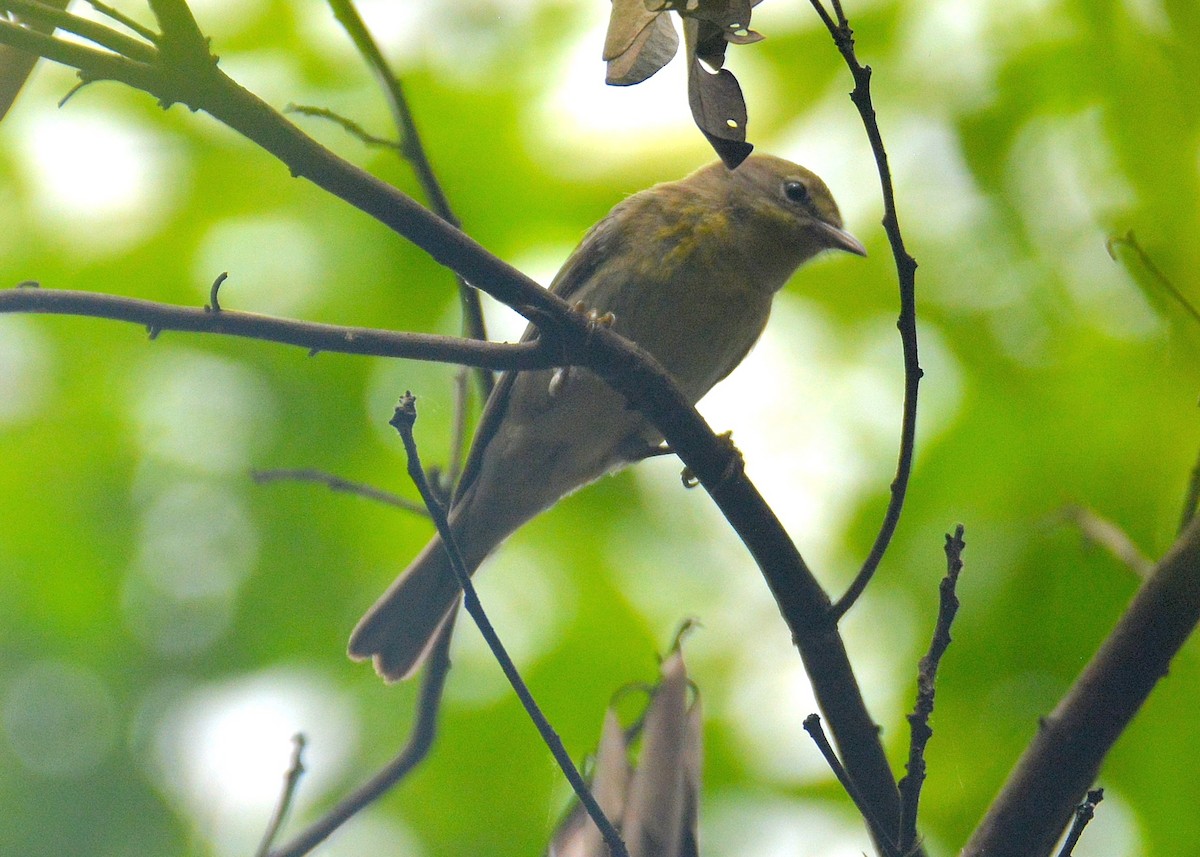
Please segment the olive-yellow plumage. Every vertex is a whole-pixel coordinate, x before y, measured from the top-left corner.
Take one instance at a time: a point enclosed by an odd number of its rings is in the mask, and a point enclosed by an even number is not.
[[[550,286],[560,297],[614,317],[613,329],[644,347],[671,373],[689,400],[695,402],[739,364],[764,329],[773,296],[803,262],[829,248],[865,255],[862,245],[843,228],[838,209],[825,183],[807,169],[775,157],[754,154],[733,172],[718,161],[676,182],[661,184],[627,198],[591,229]],[[451,505],[450,522],[468,567],[472,572],[503,539],[566,494],[640,457],[662,439],[652,426],[597,376],[577,368],[555,380],[553,370],[504,374],[488,400],[464,474]],[[458,601],[459,590],[441,540],[436,536],[361,620],[350,639],[349,652],[354,659],[373,658],[378,672],[391,681],[415,671],[438,630]]]

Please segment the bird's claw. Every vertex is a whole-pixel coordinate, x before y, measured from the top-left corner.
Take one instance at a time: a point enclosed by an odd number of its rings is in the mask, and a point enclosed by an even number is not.
[[[582,301],[577,301],[572,307],[573,311],[584,316],[589,325],[610,328],[615,324],[616,316],[611,312],[601,312],[595,308],[590,308]]]
[[[728,450],[729,454],[725,470],[719,478],[717,484],[719,485],[738,477],[744,472],[745,466],[744,456],[732,441],[732,430],[719,433],[718,438]],[[685,466],[681,473],[681,482],[685,488],[691,489],[700,484],[700,480],[696,477],[690,467]]]
[[[591,332],[598,327],[611,328],[617,319],[612,312],[601,312],[594,308],[588,308],[584,302],[578,301],[571,306],[573,311],[583,316],[588,326],[589,332],[589,341]],[[555,397],[561,394],[570,381],[575,367],[568,366],[556,368],[551,377],[548,387],[548,392],[551,397]]]

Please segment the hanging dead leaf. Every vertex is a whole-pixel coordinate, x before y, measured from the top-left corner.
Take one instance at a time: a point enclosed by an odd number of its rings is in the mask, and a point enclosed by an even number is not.
[[[691,686],[678,644],[660,667],[661,678],[639,727],[624,731],[612,707],[606,714],[592,779],[593,794],[611,822],[618,827],[632,857],[698,857],[698,817],[702,755],[701,735],[702,717],[698,694],[690,693]],[[548,851],[549,857],[608,857],[609,851],[593,822],[577,803],[557,830]],[[629,764],[630,746],[641,733],[640,757],[635,771]]]
[[[682,838],[685,738],[687,734],[687,699],[689,685],[680,650],[675,650],[661,667],[662,678],[645,717],[639,762],[631,780],[622,833],[632,857],[677,857]]]
[[[625,53],[632,45],[634,41],[651,22],[660,15],[659,11],[650,11],[642,0],[612,0],[612,7],[603,52],[603,60],[609,61]]]
[[[613,0],[603,56],[607,64],[606,83],[625,87],[642,82],[664,67],[678,51],[679,37],[667,13],[674,12],[683,19],[688,67],[688,98],[694,120],[715,151],[730,169],[736,168],[754,149],[746,140],[747,111],[741,88],[733,74],[723,68],[727,44],[749,44],[762,40],[762,35],[749,28],[752,8],[762,0]]]
[[[747,111],[740,86],[732,73],[719,67],[723,54],[725,41],[719,40],[722,52],[717,57],[716,72],[708,72],[697,53],[704,24],[694,18],[685,20],[684,27],[689,63],[688,92],[689,102],[694,120],[713,148],[730,169],[736,168],[753,151],[753,146],[746,142]],[[711,37],[705,48],[712,50],[714,44]]]
[[[622,822],[631,771],[628,759],[628,748],[624,732],[615,712],[610,708],[606,713],[600,742],[597,750],[591,785],[594,797],[608,819],[619,828]],[[549,857],[608,857],[608,849],[600,832],[581,804],[577,804],[556,831],[548,852]]]
[[[650,77],[666,65],[678,52],[679,36],[669,16],[664,14],[654,14],[624,51],[611,57],[606,54],[607,66],[606,83],[610,85],[625,86],[637,84]]]
[[[712,25],[723,39],[735,44],[748,44],[763,40],[762,35],[750,29],[751,9],[762,0],[665,0],[659,5],[651,5],[655,0],[648,0],[647,7],[658,11],[671,10],[683,17],[705,22]]]

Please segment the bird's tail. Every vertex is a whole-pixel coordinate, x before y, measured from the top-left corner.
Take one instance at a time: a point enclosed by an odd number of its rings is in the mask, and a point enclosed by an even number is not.
[[[358,623],[351,636],[348,647],[348,655],[355,660],[373,659],[377,672],[389,682],[406,678],[419,668],[443,625],[456,605],[460,590],[442,540],[436,536],[409,567],[389,588]],[[477,561],[468,568],[472,572]]]

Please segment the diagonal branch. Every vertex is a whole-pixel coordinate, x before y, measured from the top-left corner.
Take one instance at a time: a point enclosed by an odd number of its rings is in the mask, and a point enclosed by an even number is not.
[[[409,474],[426,504],[447,552],[453,572],[462,591],[463,605],[481,633],[533,724],[593,822],[600,831],[612,857],[630,857],[620,834],[601,808],[591,790],[568,754],[560,738],[536,702],[483,609],[449,522],[446,508],[437,498],[429,483],[421,463],[413,432],[416,417],[415,396],[407,392],[401,398],[390,424],[400,433],[406,453]]]
[[[379,221],[427,252],[434,259],[537,323],[543,338],[563,347],[563,362],[577,362],[592,369],[648,418],[706,489],[759,565],[803,659],[819,704],[842,753],[842,761],[883,825],[898,823],[898,794],[877,727],[867,710],[836,625],[830,615],[830,601],[768,504],[736,463],[734,451],[715,434],[658,363],[643,350],[609,329],[591,324],[570,306],[390,185],[337,157],[210,63],[191,61],[179,68],[168,63],[152,68],[0,23],[0,43],[29,45],[28,49],[78,69],[93,79],[116,79],[147,92],[166,104],[178,101],[195,110],[203,110],[279,158],[295,176],[305,178]]]
[[[426,666],[416,710],[416,718],[406,744],[394,758],[371,778],[286,844],[270,852],[270,857],[299,857],[310,852],[331,835],[335,830],[402,780],[427,756],[433,746],[445,683],[450,668],[449,647],[455,620],[452,616],[436,638]]]
[[[965,857],[1040,857],[1049,854],[1075,808],[1094,781],[1103,759],[1134,717],[1200,619],[1200,519],[1194,519],[1136,594],[1122,618],[1052,714],[1040,721],[1038,732],[961,854]]]
[[[890,832],[882,827],[875,815],[871,804],[864,799],[838,757],[823,730],[819,715],[814,713],[808,715],[801,725],[810,736],[842,787],[862,816],[883,857],[897,857],[900,853]]]
[[[155,95],[162,76],[152,67],[150,59],[134,59],[132,53],[121,55],[88,47],[51,36],[0,18],[0,43],[77,69],[86,80],[115,80]],[[6,7],[8,3],[2,3],[0,8]],[[114,35],[122,35],[111,30]]]

